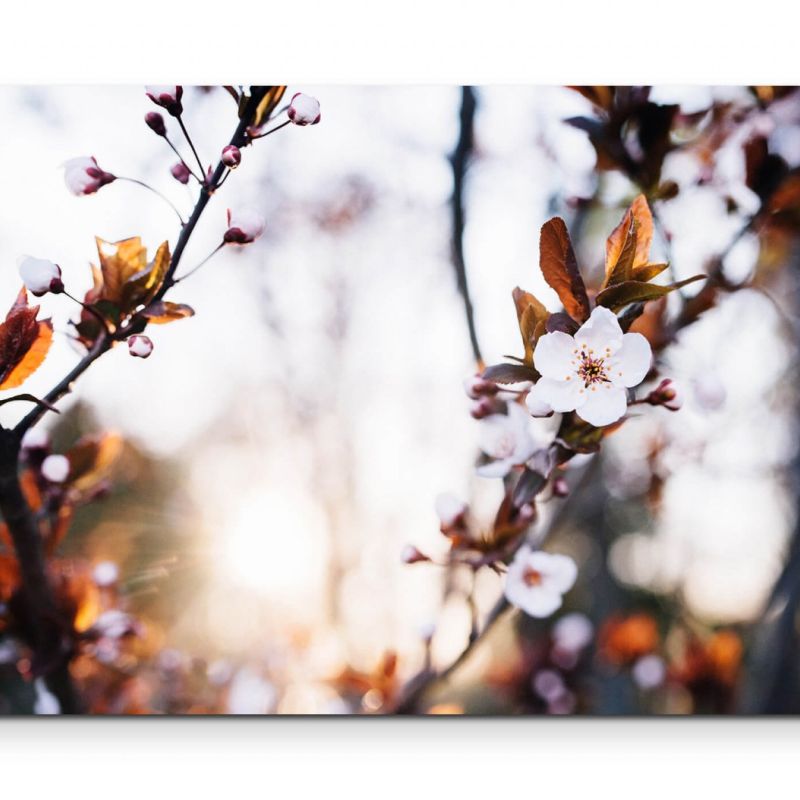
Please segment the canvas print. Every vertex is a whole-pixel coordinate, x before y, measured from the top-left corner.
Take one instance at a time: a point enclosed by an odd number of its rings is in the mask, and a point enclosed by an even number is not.
[[[800,712],[800,568],[797,350],[800,337],[800,91],[791,86],[163,86],[6,86],[0,89],[0,137],[6,190],[0,205],[0,710],[3,715],[732,715]]]

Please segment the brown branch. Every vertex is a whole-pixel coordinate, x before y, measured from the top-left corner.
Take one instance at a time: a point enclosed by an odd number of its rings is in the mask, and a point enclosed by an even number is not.
[[[467,170],[474,151],[474,124],[476,108],[475,92],[471,86],[462,86],[461,98],[459,136],[455,147],[449,159],[453,176],[453,192],[451,199],[452,238],[451,242],[452,260],[455,269],[458,289],[463,301],[471,347],[475,361],[481,366],[483,361],[476,330],[473,307],[469,290],[464,252],[464,231],[465,225],[464,188]]]
[[[71,621],[60,613],[48,577],[41,536],[36,519],[23,494],[19,478],[20,445],[23,434],[39,421],[48,409],[70,392],[74,382],[116,342],[144,329],[149,321],[140,315],[133,318],[130,324],[112,333],[103,329],[89,352],[43,397],[45,405],[38,405],[12,429],[0,428],[0,512],[10,532],[20,569],[21,589],[15,615],[21,631],[33,650],[32,670],[34,675],[43,676],[49,689],[59,701],[62,713],[79,713],[81,709],[69,672],[69,661],[73,651]],[[164,283],[153,300],[159,301],[175,282],[174,276],[185,249],[226,167],[220,160],[209,182],[203,186],[190,218],[182,227]],[[259,104],[267,91],[266,87],[254,87],[230,143],[239,147],[247,145],[247,128],[252,122]]]

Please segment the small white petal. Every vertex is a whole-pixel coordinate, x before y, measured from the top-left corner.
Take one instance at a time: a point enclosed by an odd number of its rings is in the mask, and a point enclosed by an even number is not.
[[[443,493],[438,495],[435,501],[435,509],[438,517],[441,523],[446,526],[452,525],[467,509],[466,503],[452,493]]]
[[[41,474],[47,480],[53,483],[62,483],[67,479],[70,469],[70,463],[68,458],[63,455],[50,455],[42,461],[41,470]]]
[[[570,590],[576,581],[578,573],[577,566],[571,557],[560,554],[553,554],[540,551],[531,554],[527,560],[527,564],[542,575],[543,579],[542,585],[551,591],[563,594]]]
[[[566,412],[574,410],[582,406],[586,399],[587,392],[582,381],[576,377],[572,377],[569,381],[559,380],[543,377],[537,383],[535,387],[539,399],[549,404],[554,411],[561,412]]]
[[[636,386],[643,381],[650,369],[652,358],[652,351],[648,340],[640,333],[628,333],[623,336],[621,347],[613,359],[611,379],[615,384],[620,384],[629,388]]]
[[[529,392],[526,398],[526,406],[532,417],[546,417],[553,413],[554,410],[548,401],[543,397],[542,392],[541,379]]]
[[[531,616],[538,618],[548,617],[560,608],[563,602],[560,594],[539,588],[529,588],[519,583],[511,583],[510,581],[506,583],[505,595],[509,602]]]
[[[534,365],[541,375],[562,381],[566,375],[574,374],[576,367],[573,363],[576,344],[572,337],[559,331],[541,336],[538,341],[534,353]]]
[[[18,261],[18,269],[21,277],[27,289],[37,295],[46,293],[54,282],[61,279],[61,269],[51,261],[30,256],[22,256]]]
[[[576,333],[574,339],[579,346],[587,345],[591,349],[600,352],[607,347],[614,353],[620,346],[623,338],[623,333],[615,314],[602,306],[598,306],[592,312],[590,317]]]
[[[608,384],[599,384],[595,388],[591,387],[585,391],[586,401],[577,410],[578,416],[585,421],[597,427],[608,425],[620,419],[627,412],[627,398],[625,389]]]
[[[481,477],[490,478],[500,478],[504,477],[511,471],[513,464],[508,460],[496,460],[476,467],[476,474]]]

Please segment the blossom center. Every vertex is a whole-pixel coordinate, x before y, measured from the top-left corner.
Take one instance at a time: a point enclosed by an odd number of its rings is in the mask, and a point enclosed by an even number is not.
[[[574,357],[571,363],[575,366],[576,375],[584,384],[585,388],[601,383],[608,383],[610,380],[609,376],[611,351],[607,346],[602,355],[596,354],[595,349],[588,348],[585,344],[573,350]]]
[[[540,586],[543,580],[543,576],[541,572],[529,567],[525,571],[523,575],[523,580],[526,586]]]

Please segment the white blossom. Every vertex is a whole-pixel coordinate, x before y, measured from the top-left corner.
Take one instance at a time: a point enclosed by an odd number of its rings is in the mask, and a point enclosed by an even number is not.
[[[61,270],[59,266],[50,260],[28,256],[21,256],[17,261],[19,273],[27,289],[37,296],[41,296],[50,291],[60,292],[64,288],[61,279]]]
[[[266,226],[263,216],[253,208],[243,208],[235,211],[227,210],[228,228],[224,236],[224,241],[228,243],[244,244],[252,242],[261,236]]]
[[[568,556],[532,550],[528,545],[524,545],[517,553],[508,568],[506,577],[505,596],[510,603],[532,616],[541,618],[549,616],[562,606],[562,596],[571,589],[577,578],[577,567],[574,561]]]
[[[576,653],[582,650],[592,641],[594,629],[592,624],[587,616],[578,612],[567,614],[559,619],[553,627],[552,634],[555,646],[561,650],[572,653]]]
[[[292,98],[288,111],[288,116],[292,123],[299,126],[313,125],[318,123],[321,119],[320,104],[318,100],[312,96],[301,93],[296,93]]]
[[[477,468],[477,473],[483,477],[503,477],[515,466],[523,464],[531,458],[538,448],[538,444],[531,434],[529,416],[519,404],[513,402],[508,404],[508,414],[492,414],[479,421],[479,447],[492,461]]]
[[[66,456],[58,454],[53,454],[44,459],[41,466],[41,474],[47,480],[53,483],[63,483],[67,478],[70,471],[70,464],[69,460]]]
[[[117,565],[111,561],[103,561],[95,565],[92,574],[93,579],[96,585],[100,587],[106,587],[111,586],[117,582],[119,578],[119,570]]]
[[[528,400],[529,407],[539,408],[544,403],[557,412],[576,411],[577,415],[590,424],[597,426],[609,425],[625,415],[627,408],[626,388],[634,387],[642,382],[650,368],[652,355],[649,341],[639,333],[623,333],[616,316],[606,308],[597,307],[574,336],[558,331],[541,336],[534,352],[534,364],[542,376],[530,392]]]

